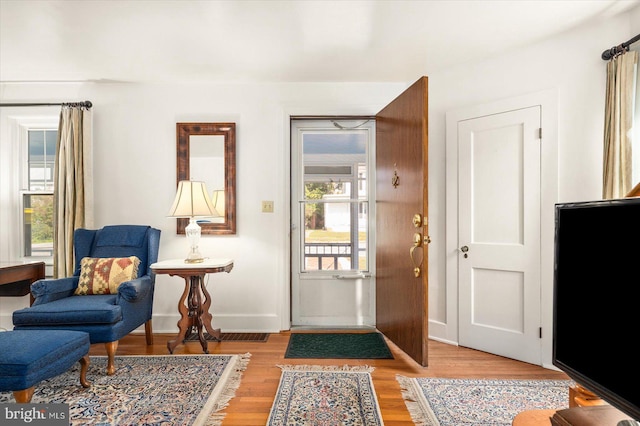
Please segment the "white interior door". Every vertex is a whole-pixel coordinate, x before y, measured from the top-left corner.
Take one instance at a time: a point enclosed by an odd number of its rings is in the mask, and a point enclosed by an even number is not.
[[[368,185],[373,171],[372,161],[375,144],[375,121],[366,119],[354,120],[292,120],[291,133],[291,213],[292,223],[291,242],[292,268],[292,326],[375,326],[375,285],[373,277],[373,231],[375,224],[373,206],[375,185]]]
[[[541,342],[540,338],[541,316],[540,191],[541,145],[540,136],[541,112],[538,106],[458,121],[459,224],[459,341],[460,345],[539,365],[541,364]]]

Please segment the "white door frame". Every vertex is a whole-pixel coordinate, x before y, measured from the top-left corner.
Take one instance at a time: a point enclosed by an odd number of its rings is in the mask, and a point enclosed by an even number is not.
[[[446,112],[446,233],[445,252],[446,274],[446,325],[443,335],[447,341],[458,342],[458,163],[458,142],[457,125],[459,121],[537,105],[541,106],[542,115],[541,188],[541,321],[542,331],[542,365],[547,368],[555,368],[552,364],[552,325],[553,279],[554,205],[558,199],[558,121],[557,92],[553,89],[538,92]]]
[[[301,131],[312,133],[317,131],[326,132],[342,132],[327,124],[333,121],[345,125],[345,132],[352,129],[369,134],[366,152],[367,162],[367,178],[369,207],[367,225],[369,266],[367,271],[346,271],[342,273],[330,270],[304,272],[300,270],[302,259],[302,246],[296,241],[304,229],[299,210],[301,206],[299,196],[290,192],[290,217],[291,223],[290,236],[293,242],[290,249],[291,267],[291,317],[293,325],[304,326],[375,326],[375,186],[370,183],[375,181],[375,119],[355,117],[339,119],[316,117],[312,119],[305,119],[292,126],[290,149],[291,157],[290,163],[292,188],[301,191],[304,174],[301,163],[303,151],[293,145],[301,142],[299,133],[294,134],[294,127]],[[319,315],[305,315],[300,306],[300,298],[303,294],[303,286],[307,291],[315,286],[322,286],[325,293],[340,291],[343,297],[339,298],[340,301],[353,302],[354,313],[332,316],[325,312]],[[357,170],[349,179],[354,179],[352,188],[355,192],[357,199]],[[349,306],[342,306],[343,311]]]

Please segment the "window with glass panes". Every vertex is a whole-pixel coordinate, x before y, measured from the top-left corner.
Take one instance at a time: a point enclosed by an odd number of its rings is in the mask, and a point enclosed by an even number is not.
[[[319,131],[302,132],[304,183],[303,203],[304,207],[304,231],[303,239],[304,251],[302,271],[348,270],[357,271],[368,271],[368,255],[367,248],[368,232],[367,153],[368,132],[364,131],[350,130],[334,131],[325,132]]]
[[[26,180],[27,188],[22,194],[23,209],[24,257],[51,257],[53,253],[53,204],[55,152],[57,140],[57,129],[28,129],[27,134],[27,167]]]

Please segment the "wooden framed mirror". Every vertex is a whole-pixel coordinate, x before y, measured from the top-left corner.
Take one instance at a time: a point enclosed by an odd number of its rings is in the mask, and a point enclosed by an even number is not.
[[[221,216],[214,218],[198,221],[202,235],[229,234],[236,234],[236,204],[235,200],[236,164],[236,152],[235,123],[177,123],[176,131],[177,137],[177,176],[176,187],[181,180],[204,181],[210,196]],[[188,219],[181,218],[177,220],[177,234],[185,234],[185,228],[188,224]]]

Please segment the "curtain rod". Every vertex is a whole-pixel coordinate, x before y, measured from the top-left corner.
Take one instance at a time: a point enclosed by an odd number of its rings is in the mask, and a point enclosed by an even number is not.
[[[640,40],[640,33],[631,39],[617,46],[612,47],[612,48],[604,51],[600,57],[604,60],[609,60],[621,53],[627,51],[630,45]]]
[[[61,106],[80,107],[91,108],[93,104],[89,101],[84,101],[82,102],[55,103],[0,103],[0,107],[26,107],[47,106]]]

